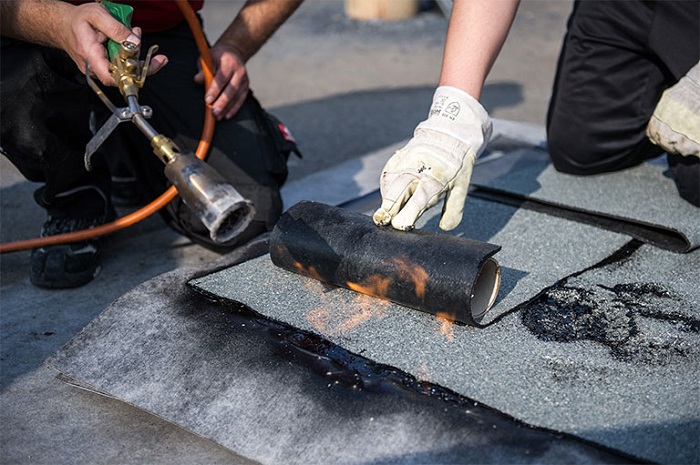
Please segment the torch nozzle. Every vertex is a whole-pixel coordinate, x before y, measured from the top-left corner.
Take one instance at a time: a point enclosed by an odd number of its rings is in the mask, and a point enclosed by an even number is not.
[[[251,201],[243,197],[234,187],[229,184],[211,167],[190,152],[177,153],[168,160],[165,167],[165,175],[175,186],[184,203],[193,210],[210,233],[210,238],[217,244],[225,245],[232,241],[244,231],[252,220],[255,210]]]

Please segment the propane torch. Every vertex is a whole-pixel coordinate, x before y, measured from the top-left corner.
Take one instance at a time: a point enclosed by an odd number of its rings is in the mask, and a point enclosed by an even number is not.
[[[144,85],[151,57],[158,47],[155,45],[149,48],[146,58],[143,62],[139,62],[140,46],[130,41],[125,41],[110,50],[110,72],[127,104],[127,107],[116,108],[90,76],[89,63],[86,67],[86,78],[89,86],[112,113],[104,125],[97,131],[86,147],[84,162],[87,170],[91,170],[91,157],[118,125],[123,122],[130,121],[141,131],[150,142],[154,153],[165,165],[164,173],[177,190],[185,204],[194,211],[210,232],[210,237],[215,243],[224,245],[237,237],[250,223],[255,212],[252,202],[244,197],[212,168],[189,151],[181,151],[174,141],[157,131],[146,121],[152,114],[152,108],[139,104],[138,95],[139,89]]]

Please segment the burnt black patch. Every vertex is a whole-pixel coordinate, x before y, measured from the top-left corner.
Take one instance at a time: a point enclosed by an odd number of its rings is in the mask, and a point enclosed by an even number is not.
[[[700,331],[700,320],[691,316],[684,301],[660,283],[626,283],[608,287],[600,285],[588,286],[577,286],[562,282],[550,288],[521,308],[521,321],[531,332],[541,340],[567,343],[577,341],[593,341],[609,347],[611,356],[621,361],[659,365],[666,365],[680,359],[684,359],[696,353],[696,344],[692,341]]]

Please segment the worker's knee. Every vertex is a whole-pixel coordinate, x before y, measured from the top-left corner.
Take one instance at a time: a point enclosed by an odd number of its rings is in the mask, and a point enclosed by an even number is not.
[[[567,130],[568,128],[555,125],[550,125],[547,132],[547,145],[553,166],[560,172],[579,175],[595,174],[601,161],[608,156],[597,145],[596,141],[591,137],[587,136],[584,131]]]
[[[547,145],[551,160],[554,167],[561,172],[580,175],[585,174],[589,171],[590,160],[589,159],[591,154],[588,146],[578,143],[574,143],[560,132],[549,130],[547,136]]]
[[[547,138],[548,150],[554,167],[561,172],[577,175],[591,175],[625,169],[637,165],[643,161],[661,154],[662,150],[650,143],[642,133],[630,135],[606,133],[582,126],[576,127],[558,125],[552,121],[547,130]]]

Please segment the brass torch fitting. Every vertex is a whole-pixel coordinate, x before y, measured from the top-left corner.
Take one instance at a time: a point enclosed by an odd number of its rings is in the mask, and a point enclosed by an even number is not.
[[[162,134],[158,134],[151,139],[151,144],[154,152],[166,165],[174,160],[180,153],[179,147],[170,139]]]
[[[142,85],[139,81],[139,76],[140,68],[138,58],[140,47],[134,43],[127,41],[122,42],[118,53],[114,56],[110,65],[110,72],[124,98],[131,96],[137,97],[139,89]]]

